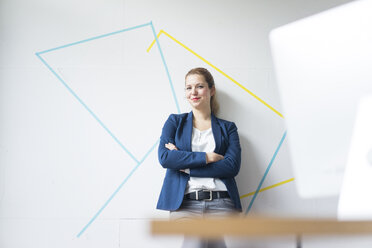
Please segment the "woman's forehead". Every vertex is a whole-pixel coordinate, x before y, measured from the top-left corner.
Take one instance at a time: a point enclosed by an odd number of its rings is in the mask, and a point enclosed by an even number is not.
[[[185,82],[186,85],[193,85],[206,83],[206,82],[203,76],[201,75],[196,74],[192,74],[188,76],[187,75]]]

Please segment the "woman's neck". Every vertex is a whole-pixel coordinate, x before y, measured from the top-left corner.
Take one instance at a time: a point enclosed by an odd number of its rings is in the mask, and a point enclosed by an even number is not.
[[[192,110],[193,114],[194,122],[203,122],[211,120],[211,110],[207,111],[197,110],[199,109],[194,109]]]

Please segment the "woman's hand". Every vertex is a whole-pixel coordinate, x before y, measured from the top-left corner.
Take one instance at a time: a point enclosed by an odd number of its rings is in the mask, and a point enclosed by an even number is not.
[[[164,146],[170,150],[178,150],[178,149],[175,145],[171,143],[166,143],[168,144],[164,144],[166,145]]]
[[[206,160],[207,164],[209,163],[216,162],[220,160],[224,159],[224,156],[221,155],[214,152],[207,152],[206,155]]]
[[[165,143],[165,147],[170,150],[178,150],[178,149],[175,145],[171,143],[167,143],[166,145]],[[184,169],[179,170],[182,172],[185,172],[186,173]]]

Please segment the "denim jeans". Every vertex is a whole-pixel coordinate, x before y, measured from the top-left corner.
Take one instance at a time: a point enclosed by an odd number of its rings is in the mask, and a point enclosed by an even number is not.
[[[194,200],[184,199],[179,209],[174,211],[170,211],[170,220],[179,220],[195,218],[214,217],[223,217],[231,215],[237,215],[240,213],[235,209],[234,204],[230,198],[220,198],[218,199],[213,199],[212,201],[200,200]],[[223,238],[217,239],[202,239],[195,237],[185,237],[183,243],[182,248],[225,248],[226,246],[225,242]]]

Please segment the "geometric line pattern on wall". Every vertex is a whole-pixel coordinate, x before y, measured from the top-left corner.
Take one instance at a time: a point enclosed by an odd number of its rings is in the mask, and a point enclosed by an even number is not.
[[[264,174],[264,175],[261,180],[258,186],[250,203],[245,213],[246,215],[249,212],[257,196],[268,173],[282,145],[285,139],[287,132],[285,131],[274,154]]]
[[[290,179],[274,184],[259,190],[258,194],[259,193],[273,188],[283,185],[292,181],[294,181],[294,178],[290,178]],[[247,194],[243,194],[245,195],[240,196],[240,200],[241,199],[254,195],[257,191],[254,191]]]
[[[151,22],[144,24],[101,35],[68,44],[50,49],[39,52],[36,52],[36,55],[41,61],[78,101],[93,117],[106,131],[115,141],[136,163],[136,165],[130,172],[116,189],[110,196],[103,205],[90,220],[82,229],[78,234],[77,237],[80,237],[106,207],[119,191],[122,187],[139,167],[147,157],[154,149],[161,139],[158,139],[141,160],[138,160],[122,143],[110,130],[84,102],[69,86],[62,78],[47,62],[42,56],[43,54],[51,52],[68,47],[80,44],[110,36],[144,27],[150,26],[156,41],[158,41],[154,27],[151,20]],[[179,105],[175,94],[174,89],[172,82],[165,59],[162,52],[159,42],[157,44],[161,57],[172,91],[173,96],[178,112],[180,113]]]
[[[158,144],[159,143],[159,139],[153,146],[146,154],[137,164],[130,172],[127,176],[121,183],[108,199],[103,205],[91,219],[82,229],[77,235],[78,239],[85,231],[93,222],[106,207],[109,203],[119,191],[122,187],[133,174],[136,171],[146,158],[154,149]]]
[[[182,43],[163,30],[160,30],[160,31],[157,36],[158,39],[163,32],[164,34],[177,43],[193,54],[200,59],[209,65],[220,73],[227,78],[240,87],[267,107],[275,113],[281,117],[284,118],[282,114],[267,103],[264,101],[251,91],[246,88],[238,82],[231,77],[215,66],[210,62],[198,54]],[[151,44],[147,50],[149,52],[156,40],[154,40]]]

